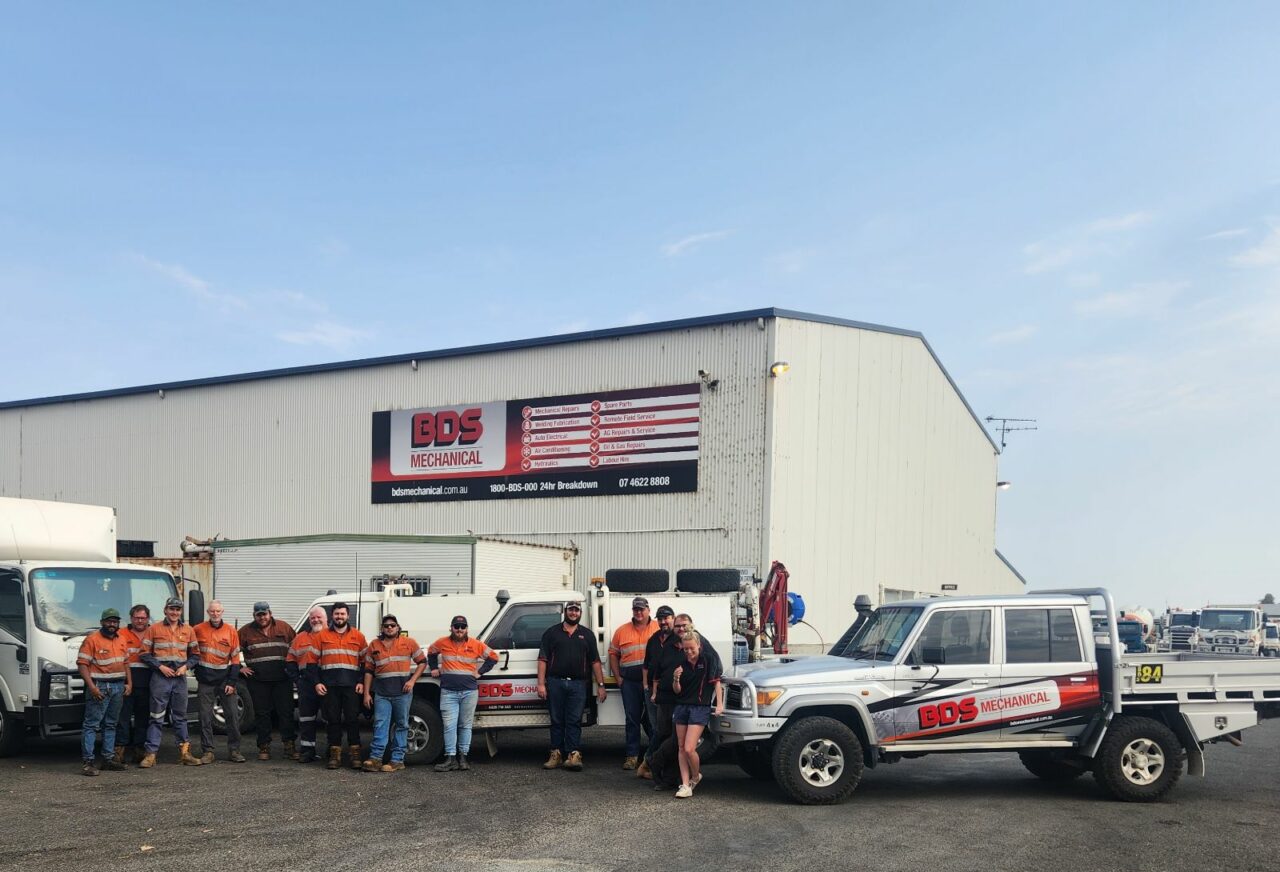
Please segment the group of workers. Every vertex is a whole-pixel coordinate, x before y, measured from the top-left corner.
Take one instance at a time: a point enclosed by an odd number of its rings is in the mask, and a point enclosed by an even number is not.
[[[227,760],[242,763],[237,682],[247,684],[256,717],[258,760],[271,760],[273,715],[287,756],[304,764],[317,760],[316,719],[322,708],[327,723],[328,769],[341,768],[344,736],[351,769],[392,773],[403,769],[414,686],[428,670],[439,681],[445,755],[435,771],[466,771],[481,676],[497,663],[498,653],[469,635],[466,616],[454,616],[448,634],[424,647],[404,633],[395,615],[383,615],[378,636],[370,642],[350,623],[347,604],[311,608],[302,633],[275,619],[267,602],[254,603],[254,620],[237,630],[223,621],[224,606],[215,600],[207,606],[207,620],[193,626],[184,621],[182,600],[167,600],[162,621],[153,623],[147,605],[134,605],[124,627],[115,608],[102,611],[99,629],[84,639],[76,662],[86,690],[81,753],[84,774],[155,765],[165,723],[170,724],[178,743],[180,764],[197,766],[214,762],[214,707],[221,706],[227,739]],[[679,777],[676,797],[690,797],[701,778],[697,744],[712,715],[724,711],[720,656],[695,630],[691,618],[662,605],[651,618],[647,598],[634,598],[631,619],[616,630],[608,650],[611,672],[618,678],[626,717],[624,768],[667,788]],[[543,769],[582,770],[581,719],[593,679],[600,703],[607,698],[603,670],[593,633],[580,625],[582,605],[569,601],[560,622],[544,631],[538,657],[537,693],[549,709],[551,749]],[[192,754],[187,725],[187,673],[196,675],[201,755]],[[367,755],[362,755],[358,720],[362,705],[373,712],[373,734]],[[297,697],[297,730],[294,725],[294,693]],[[642,728],[649,736],[642,755]],[[100,737],[102,761],[95,755]]]

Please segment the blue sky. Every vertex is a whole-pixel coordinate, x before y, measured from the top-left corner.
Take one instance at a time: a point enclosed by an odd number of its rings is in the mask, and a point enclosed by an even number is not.
[[[1280,7],[1275,4],[375,4],[108,5],[46,3],[8,9],[0,48],[0,300],[4,330],[0,399],[24,398],[506,339],[774,305],[924,331],[978,413],[1039,418],[1038,432],[1012,434],[1000,470],[1015,486],[1000,495],[999,547],[1035,585],[1104,583],[1153,608],[1280,593],[1280,150]]]

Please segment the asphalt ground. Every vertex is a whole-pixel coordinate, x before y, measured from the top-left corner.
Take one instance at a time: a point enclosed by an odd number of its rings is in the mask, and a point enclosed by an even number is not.
[[[1245,732],[1245,746],[1213,745],[1207,751],[1207,778],[1184,778],[1165,802],[1131,805],[1108,799],[1088,775],[1066,785],[1043,783],[1022,769],[1014,754],[938,755],[870,769],[850,801],[832,808],[791,805],[773,785],[752,780],[729,761],[711,762],[693,800],[678,800],[621,770],[620,731],[600,728],[584,731],[585,772],[542,771],[546,735],[535,731],[502,734],[498,758],[474,765],[472,772],[439,774],[420,767],[389,775],[327,770],[279,760],[182,768],[167,735],[159,767],[83,778],[75,741],[32,742],[24,755],[0,761],[0,867],[28,870],[149,869],[161,870],[446,869],[467,872],[506,870],[805,870],[1127,870],[1280,870],[1280,719]]]

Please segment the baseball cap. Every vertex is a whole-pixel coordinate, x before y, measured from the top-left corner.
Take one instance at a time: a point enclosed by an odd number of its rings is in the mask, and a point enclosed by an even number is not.
[[[466,617],[462,615],[457,615],[452,618],[450,622],[451,629],[455,627],[468,628],[468,622]]]
[[[269,603],[265,601],[259,601],[254,603],[253,607],[253,611],[255,615],[268,612],[271,610]]]
[[[175,607],[180,609],[183,608],[183,604],[180,598],[173,597],[168,599],[165,604],[165,608]]]
[[[101,612],[100,620],[104,621],[111,618],[120,619],[121,616],[118,610],[114,608],[107,608]]]
[[[637,596],[632,601],[632,608],[649,608],[649,603],[647,598]]]
[[[566,602],[564,609],[566,610],[571,609],[575,609],[582,610],[583,607],[581,601],[572,601],[567,603]]]
[[[664,617],[674,617],[674,611],[670,606],[662,605],[657,610],[656,617],[660,619]]]

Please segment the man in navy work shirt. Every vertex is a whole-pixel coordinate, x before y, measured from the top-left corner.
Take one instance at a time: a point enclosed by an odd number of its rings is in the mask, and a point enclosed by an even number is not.
[[[582,606],[580,602],[570,602],[565,605],[562,623],[554,625],[543,634],[538,659],[538,696],[547,701],[551,723],[550,729],[551,751],[543,769],[553,769],[561,766],[572,771],[580,771],[583,766],[580,744],[582,716],[592,676],[597,684],[597,699],[601,704],[605,701],[606,693],[598,647],[592,633],[580,625]]]

